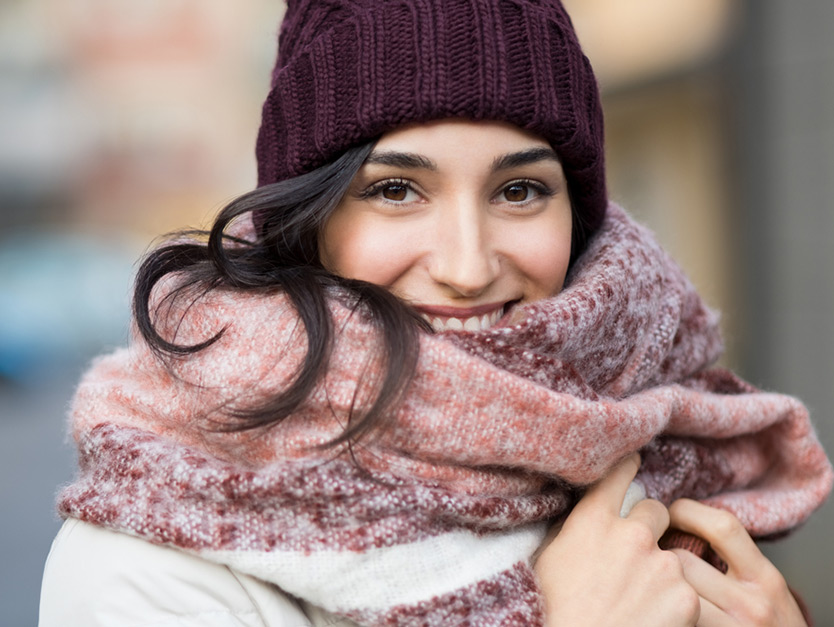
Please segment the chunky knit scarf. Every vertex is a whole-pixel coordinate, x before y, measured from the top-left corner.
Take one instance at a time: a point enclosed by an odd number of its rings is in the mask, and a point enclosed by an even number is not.
[[[368,402],[379,374],[379,333],[357,312],[332,299],[337,338],[329,370],[304,408],[271,430],[233,434],[219,430],[236,410],[254,407],[289,384],[306,350],[303,330],[283,295],[216,290],[171,310],[161,331],[181,343],[197,343],[225,328],[221,341],[190,357],[160,359],[138,338],[129,348],[99,359],[81,382],[72,411],[72,430],[80,450],[81,476],[60,495],[60,513],[191,552],[271,582],[299,598],[365,624],[476,625],[537,625],[543,621],[541,598],[529,563],[550,522],[564,515],[586,487],[632,451],[642,450],[644,463],[638,478],[648,495],[666,502],[685,495],[734,512],[755,537],[778,536],[802,522],[827,497],[833,476],[802,404],[790,397],[757,391],[725,370],[707,369],[721,351],[716,318],[648,233],[612,205],[602,228],[571,272],[567,286],[558,296],[525,307],[511,322],[481,332],[422,335],[417,374],[389,429],[346,450],[316,447],[341,433],[352,411]]]

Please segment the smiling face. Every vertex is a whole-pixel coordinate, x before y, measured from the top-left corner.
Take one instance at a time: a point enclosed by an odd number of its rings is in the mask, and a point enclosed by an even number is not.
[[[367,281],[385,287],[419,311],[437,331],[456,329],[479,330],[496,324],[513,306],[552,296],[562,288],[570,259],[572,218],[566,180],[557,156],[546,141],[507,123],[447,120],[398,129],[383,136],[354,179],[348,192],[325,224],[318,246],[324,267],[342,277]]]

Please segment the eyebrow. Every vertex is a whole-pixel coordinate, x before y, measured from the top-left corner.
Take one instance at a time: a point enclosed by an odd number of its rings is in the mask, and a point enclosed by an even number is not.
[[[554,150],[548,147],[536,147],[525,150],[500,156],[495,159],[492,165],[492,172],[520,167],[544,161],[553,161],[560,163],[558,156]]]
[[[423,169],[431,171],[438,171],[438,166],[434,161],[420,154],[395,151],[382,151],[380,152],[372,152],[366,159],[365,164],[381,165],[409,169]],[[529,149],[503,155],[496,158],[493,162],[491,168],[492,172],[520,167],[543,161],[553,161],[560,163],[558,156],[554,150],[548,147],[535,147]]]
[[[395,151],[385,151],[381,152],[372,152],[365,161],[366,164],[375,164],[408,169],[424,169],[434,171],[438,169],[437,164],[433,161],[424,156],[418,154]]]

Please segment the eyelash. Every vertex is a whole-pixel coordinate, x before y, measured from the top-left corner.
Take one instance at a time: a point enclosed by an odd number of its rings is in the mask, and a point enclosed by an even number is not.
[[[378,182],[361,191],[359,195],[360,199],[366,199],[375,197],[379,197],[384,202],[395,204],[401,203],[384,198],[381,194],[386,188],[395,187],[402,187],[411,192],[417,193],[410,181],[399,178],[393,179],[386,179]]]
[[[403,187],[409,192],[420,194],[414,188],[413,184],[406,179],[400,178],[386,179],[375,183],[359,193],[360,199],[378,198],[384,202],[395,205],[404,204],[405,201],[393,201],[382,196],[382,192],[387,188],[396,187]],[[541,197],[553,197],[556,192],[548,186],[538,181],[527,179],[516,179],[501,186],[493,198],[499,197],[509,189],[515,186],[525,186],[537,194],[532,198],[515,202],[507,200],[508,204],[522,206],[532,202]]]
[[[555,195],[555,191],[548,186],[539,181],[528,179],[518,179],[504,184],[497,193],[496,197],[500,196],[505,193],[509,189],[515,186],[524,186],[532,190],[537,196],[517,202],[507,201],[515,205],[523,205],[532,202],[541,197],[551,197]]]

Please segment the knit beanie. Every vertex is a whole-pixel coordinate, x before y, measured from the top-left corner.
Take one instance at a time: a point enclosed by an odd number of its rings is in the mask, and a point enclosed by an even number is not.
[[[607,205],[604,164],[603,123],[598,88],[591,66],[581,49],[569,17],[559,0],[289,0],[279,39],[278,60],[272,75],[272,88],[265,102],[257,146],[259,186],[301,175],[334,160],[348,148],[377,138],[387,131],[411,123],[449,118],[506,121],[547,139],[562,161],[573,204],[587,236],[600,225]]]

